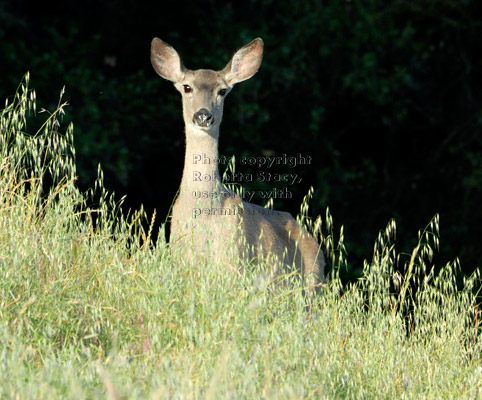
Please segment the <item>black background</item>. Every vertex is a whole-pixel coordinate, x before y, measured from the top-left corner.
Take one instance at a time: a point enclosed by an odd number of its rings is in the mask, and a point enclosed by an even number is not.
[[[236,49],[256,37],[264,38],[265,50],[262,67],[255,77],[236,86],[226,101],[220,143],[220,154],[228,156],[310,155],[312,164],[289,169],[285,164],[265,171],[275,173],[297,173],[303,181],[289,188],[294,198],[275,201],[275,207],[297,214],[304,194],[314,185],[311,215],[323,214],[328,205],[337,227],[344,225],[349,264],[346,278],[358,276],[364,259],[370,259],[376,235],[393,216],[397,223],[397,246],[400,252],[410,252],[417,239],[417,230],[424,227],[437,212],[441,218],[441,250],[437,260],[440,265],[459,256],[465,273],[481,265],[479,244],[482,236],[482,97],[482,17],[480,1],[425,0],[413,1],[378,0],[290,1],[160,1],[153,3],[134,1],[31,2],[17,1],[0,2],[0,99],[13,95],[24,73],[30,70],[32,87],[37,90],[38,106],[54,110],[61,87],[66,86],[65,99],[70,102],[65,122],[74,121],[80,187],[92,187],[99,162],[104,170],[107,188],[127,197],[125,208],[138,208],[142,202],[149,213],[156,209],[159,223],[166,219],[182,175],[184,139],[180,97],[171,85],[154,73],[149,60],[150,42],[156,35],[176,47],[187,67],[221,69]],[[247,189],[258,191],[286,187],[282,184],[245,182]],[[238,164],[238,172],[257,173],[257,169]],[[39,126],[43,116],[39,115],[32,129]],[[264,204],[259,197],[252,202]]]

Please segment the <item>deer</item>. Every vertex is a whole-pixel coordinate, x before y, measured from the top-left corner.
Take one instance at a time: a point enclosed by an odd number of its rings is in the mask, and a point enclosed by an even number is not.
[[[208,257],[232,268],[237,268],[241,260],[270,262],[276,275],[296,271],[301,274],[305,290],[317,293],[322,284],[325,264],[323,253],[314,237],[303,228],[290,213],[277,211],[246,202],[236,193],[223,184],[218,166],[219,162],[218,142],[225,98],[236,84],[251,78],[258,71],[262,60],[264,44],[262,38],[257,38],[236,51],[224,69],[218,71],[207,69],[190,70],[185,67],[177,51],[170,45],[158,38],[154,38],[151,43],[150,57],[153,68],[160,77],[172,82],[182,96],[182,110],[185,127],[185,150],[184,167],[180,187],[172,209],[169,246],[180,250],[182,257],[189,262],[197,262]]]

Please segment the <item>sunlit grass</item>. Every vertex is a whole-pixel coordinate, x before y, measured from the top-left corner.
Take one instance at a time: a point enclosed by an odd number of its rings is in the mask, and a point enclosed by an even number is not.
[[[131,398],[147,399],[166,398],[250,398],[385,398],[482,398],[481,344],[478,331],[480,317],[474,293],[477,274],[457,284],[457,262],[435,269],[430,263],[438,245],[438,216],[420,232],[418,245],[407,255],[396,252],[394,220],[378,236],[373,250],[368,250],[361,280],[343,287],[337,273],[346,263],[342,230],[336,236],[330,215],[311,224],[305,215],[303,222],[320,237],[332,271],[321,293],[307,309],[300,283],[275,289],[270,285],[260,285],[255,266],[243,273],[229,272],[217,265],[187,264],[165,244],[163,227],[155,244],[152,240],[153,216],[146,216],[142,210],[125,217],[103,185],[101,172],[93,190],[82,194],[75,185],[75,157],[72,126],[62,131],[60,121],[66,104],[60,101],[58,110],[46,115],[38,133],[27,135],[27,116],[35,111],[35,94],[27,88],[28,76],[1,114],[0,137],[0,393],[0,398],[38,399]]]

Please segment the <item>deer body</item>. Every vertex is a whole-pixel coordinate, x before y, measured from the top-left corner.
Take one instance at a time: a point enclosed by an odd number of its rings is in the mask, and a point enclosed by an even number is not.
[[[271,210],[246,202],[222,184],[217,162],[218,152],[219,127],[222,119],[224,99],[235,84],[248,79],[256,73],[261,63],[263,48],[262,39],[256,39],[238,50],[224,69],[219,71],[201,69],[194,71],[186,69],[176,51],[162,40],[154,38],[151,45],[151,61],[155,70],[160,76],[173,82],[177,90],[182,94],[183,114],[185,123],[186,149],[183,175],[179,192],[172,213],[170,243],[172,247],[180,247],[186,260],[195,261],[202,257],[208,257],[235,268],[241,258],[271,260],[278,271],[295,268],[301,271],[311,289],[315,288],[323,278],[324,259],[317,242],[297,222],[289,213]]]

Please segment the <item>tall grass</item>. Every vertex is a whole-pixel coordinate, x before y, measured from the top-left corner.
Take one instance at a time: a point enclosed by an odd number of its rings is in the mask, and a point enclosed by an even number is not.
[[[420,233],[417,246],[407,255],[396,252],[394,220],[378,236],[370,260],[365,262],[362,279],[343,287],[336,272],[346,264],[342,230],[335,236],[331,216],[310,225],[320,239],[333,270],[320,294],[307,309],[300,283],[272,290],[271,285],[259,285],[256,268],[240,273],[223,270],[222,266],[184,263],[180,254],[169,251],[162,228],[155,244],[152,240],[153,215],[148,218],[142,210],[125,217],[103,185],[101,171],[92,191],[81,193],[75,184],[75,157],[72,126],[61,130],[61,117],[67,104],[61,101],[35,134],[27,133],[27,122],[37,122],[35,93],[28,89],[28,76],[1,113],[0,134],[0,399],[75,399],[108,398],[114,399],[311,398],[389,399],[402,398],[482,398],[482,372],[479,327],[480,314],[474,293],[477,275],[456,282],[457,261],[436,269],[430,262],[438,244],[438,216]]]

